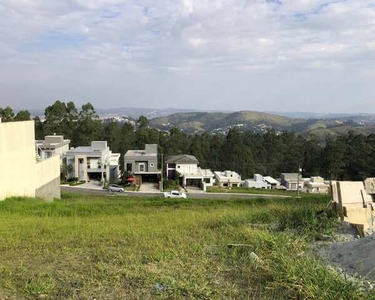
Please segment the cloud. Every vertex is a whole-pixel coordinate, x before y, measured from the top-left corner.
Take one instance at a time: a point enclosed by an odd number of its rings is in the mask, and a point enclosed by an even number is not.
[[[220,93],[206,87],[211,81],[226,89],[225,93],[237,96],[238,106],[245,110],[254,106],[245,93],[260,95],[264,100],[264,109],[277,102],[274,94],[269,91],[254,91],[270,85],[280,89],[279,97],[289,99],[291,109],[301,97],[292,98],[278,80],[282,74],[285,87],[301,76],[307,76],[312,82],[321,78],[343,74],[358,74],[358,78],[367,83],[374,80],[373,64],[375,59],[375,0],[290,0],[286,1],[270,0],[138,0],[78,0],[58,1],[36,0],[2,0],[0,6],[0,77],[4,78],[0,83],[0,87],[6,96],[0,100],[1,107],[7,99],[16,97],[20,106],[41,101],[47,105],[57,97],[79,98],[79,102],[92,97],[100,105],[102,97],[108,97],[112,107],[123,103],[121,99],[136,97],[140,106],[153,106],[152,99],[162,98],[165,106],[178,106],[175,97],[179,92],[183,94],[182,99],[191,95],[195,99],[180,101],[202,108],[216,108],[214,102],[202,101],[211,93],[209,99],[220,98],[219,104],[225,102]],[[305,85],[310,89],[307,93],[325,101],[324,91]],[[350,107],[347,89],[355,89],[349,83],[338,96]],[[256,87],[245,78],[258,75],[263,81],[256,80]],[[36,87],[46,84],[51,86],[42,93]],[[201,96],[189,90],[192,86],[198,90],[203,91]],[[238,94],[238,83],[243,81],[242,94]],[[374,93],[373,84],[368,84],[368,93]],[[20,93],[23,86],[27,86],[28,95]],[[72,88],[71,82],[81,85],[82,89]],[[162,79],[173,84],[167,85]],[[194,84],[184,84],[193,80]],[[29,76],[33,76],[31,85]]]

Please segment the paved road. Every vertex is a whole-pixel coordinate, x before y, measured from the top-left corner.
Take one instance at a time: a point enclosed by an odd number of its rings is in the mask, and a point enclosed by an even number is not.
[[[250,194],[228,193],[192,193],[188,194],[188,198],[193,199],[231,199],[235,198],[242,199],[269,198],[267,199],[278,198],[289,198],[289,196],[272,195],[256,194]],[[94,195],[113,196],[113,195],[124,196],[128,195],[134,197],[141,197],[162,198],[164,194],[160,192],[158,193],[148,193],[136,192],[114,193],[115,194],[110,193],[106,190],[94,190],[90,189],[80,188],[65,186],[61,186],[61,192],[69,192],[74,193]]]

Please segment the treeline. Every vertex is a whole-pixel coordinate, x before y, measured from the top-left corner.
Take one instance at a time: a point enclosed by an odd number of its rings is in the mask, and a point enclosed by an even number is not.
[[[94,140],[107,140],[112,151],[121,153],[122,157],[130,149],[143,149],[146,143],[154,143],[160,146],[159,151],[164,155],[189,154],[196,156],[202,168],[209,168],[213,170],[234,170],[241,174],[243,179],[252,177],[254,173],[279,177],[281,172],[297,172],[300,165],[303,170],[303,177],[321,175],[328,179],[347,180],[361,180],[371,176],[375,176],[375,135],[357,135],[351,132],[336,138],[327,137],[324,146],[313,136],[303,137],[287,131],[280,133],[271,130],[264,134],[249,132],[240,132],[234,129],[230,130],[227,135],[212,134],[208,133],[187,135],[176,127],[167,132],[148,127],[149,123],[146,117],[141,116],[134,127],[130,122],[122,124],[115,122],[105,124],[101,121],[93,106],[89,103],[82,105],[81,109],[77,109],[73,102],[65,103],[57,100],[53,105],[49,106],[45,109],[45,119],[43,123],[38,117],[34,117],[36,138],[43,139],[45,135],[58,134],[70,139],[73,147],[88,145]],[[11,108],[0,109],[0,116],[4,122],[26,120],[30,120],[30,114],[26,111],[21,111],[15,115]]]

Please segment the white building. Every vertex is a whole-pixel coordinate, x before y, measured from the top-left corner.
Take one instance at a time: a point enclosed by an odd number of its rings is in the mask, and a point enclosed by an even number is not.
[[[171,156],[166,159],[166,172],[168,180],[174,179],[177,173],[179,174],[180,180],[181,185],[185,187],[190,186],[194,186],[199,187],[205,190],[205,187],[213,185],[214,179],[214,175],[211,170],[207,169],[202,169],[198,166],[199,162],[195,156],[189,155],[178,155],[174,156]]]
[[[329,190],[329,185],[324,182],[324,178],[323,178],[319,176],[315,176],[311,177],[306,179],[308,180],[304,180],[304,191],[308,193],[312,193],[327,194]]]
[[[67,165],[71,165],[73,168],[73,172],[69,174],[69,178],[75,177],[82,181],[99,180],[104,183],[105,180],[110,183],[118,181],[120,176],[119,164],[120,154],[118,153],[112,153],[108,146],[106,141],[93,141],[90,146],[83,146],[77,147],[66,152],[63,160]]]
[[[243,183],[241,184],[245,187],[250,188],[267,189],[271,189],[271,185],[267,183],[264,179],[262,175],[258,174],[254,174],[254,178],[252,179],[245,179]]]
[[[64,140],[63,136],[59,135],[48,135],[50,136],[46,136],[44,140],[38,140],[34,143],[36,143],[37,151],[38,154],[41,159],[46,159],[56,155],[59,155],[62,161],[62,158],[69,149],[70,140]]]
[[[264,181],[270,185],[271,185],[271,189],[276,189],[280,188],[280,182],[273,178],[269,176],[264,176],[263,179]]]
[[[239,187],[241,183],[241,176],[237,173],[234,171],[230,171],[228,170],[223,172],[217,171],[214,172],[215,178],[215,184],[220,187],[229,187],[227,188],[234,187]]]

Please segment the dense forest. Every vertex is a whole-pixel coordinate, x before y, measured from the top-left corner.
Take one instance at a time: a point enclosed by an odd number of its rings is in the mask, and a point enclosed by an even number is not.
[[[314,136],[303,137],[287,131],[280,133],[270,130],[264,134],[249,132],[241,132],[233,129],[226,135],[211,134],[207,133],[192,135],[188,135],[174,127],[168,132],[150,128],[148,119],[142,115],[138,120],[135,126],[130,123],[121,124],[116,122],[103,123],[90,103],[84,104],[79,110],[73,102],[64,103],[59,100],[45,109],[45,119],[43,123],[38,117],[34,117],[36,138],[43,139],[45,135],[56,133],[70,139],[72,147],[88,145],[94,140],[107,140],[112,152],[119,152],[122,156],[130,149],[144,149],[145,143],[154,143],[159,144],[162,155],[189,154],[196,156],[202,168],[209,168],[213,170],[234,170],[241,174],[243,179],[252,177],[254,173],[279,177],[281,172],[297,172],[299,165],[302,169],[304,177],[320,175],[328,179],[347,180],[362,180],[367,177],[375,176],[375,135],[364,136],[351,133],[334,138],[327,136],[323,146]],[[22,110],[15,114],[10,106],[0,110],[0,116],[3,122],[30,120],[30,112]]]

